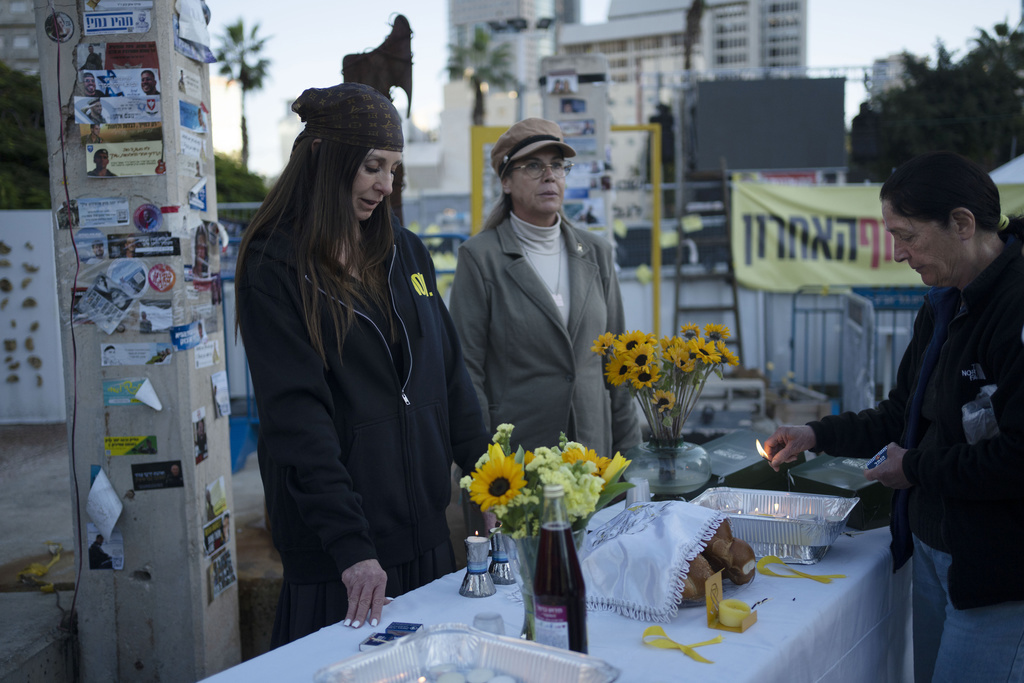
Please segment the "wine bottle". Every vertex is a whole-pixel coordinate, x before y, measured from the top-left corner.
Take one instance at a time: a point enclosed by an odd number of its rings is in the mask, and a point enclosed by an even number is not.
[[[564,497],[564,488],[560,485],[545,485],[537,564],[534,577],[535,629],[536,642],[586,654],[588,650],[585,585],[573,540]]]

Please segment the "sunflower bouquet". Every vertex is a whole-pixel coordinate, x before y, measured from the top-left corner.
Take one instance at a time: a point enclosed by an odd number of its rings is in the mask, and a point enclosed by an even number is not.
[[[500,424],[485,454],[477,461],[474,471],[460,480],[460,485],[484,511],[491,510],[501,523],[503,533],[515,540],[539,534],[544,484],[559,484],[563,485],[569,520],[574,531],[585,528],[593,514],[633,485],[619,480],[630,462],[617,453],[614,458],[598,457],[594,450],[567,440],[563,434],[558,445],[525,452],[521,445],[514,453],[511,449],[511,435],[514,427],[510,424]]]
[[[702,330],[693,323],[682,326],[679,336],[664,337],[659,341],[652,335],[635,331],[616,336],[609,332],[596,339],[591,350],[607,358],[604,375],[612,386],[626,386],[639,403],[651,430],[653,439],[663,443],[681,440],[683,428],[710,376],[714,374],[721,378],[723,366],[738,366],[739,358],[725,346],[730,331],[721,325],[709,324]]]

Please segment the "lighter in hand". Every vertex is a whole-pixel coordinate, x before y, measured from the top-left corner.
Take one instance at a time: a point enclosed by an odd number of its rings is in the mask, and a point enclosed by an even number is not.
[[[866,468],[868,469],[872,469],[884,462],[887,458],[887,451],[888,445],[886,445],[868,461]]]

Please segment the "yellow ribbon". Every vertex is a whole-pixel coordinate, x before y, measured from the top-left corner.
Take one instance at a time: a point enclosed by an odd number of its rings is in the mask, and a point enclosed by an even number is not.
[[[831,583],[832,579],[837,578],[846,578],[846,575],[841,574],[833,575],[815,575],[802,572],[795,569],[786,564],[778,556],[764,556],[756,565],[758,572],[764,575],[782,578],[805,578],[814,580],[824,584]],[[767,567],[768,564],[780,564],[793,574],[777,574]]]
[[[650,626],[643,632],[643,642],[647,645],[663,649],[678,649],[696,661],[703,663],[714,663],[696,652],[693,648],[714,644],[722,643],[723,639],[721,635],[709,640],[698,643],[687,645],[676,642],[669,638],[662,627],[658,626]]]
[[[18,579],[25,583],[34,583],[43,593],[53,593],[55,589],[52,583],[48,583],[40,580],[36,577],[42,577],[60,560],[62,548],[62,544],[50,544],[49,550],[52,556],[48,564],[44,565],[37,563],[32,563],[17,574]]]

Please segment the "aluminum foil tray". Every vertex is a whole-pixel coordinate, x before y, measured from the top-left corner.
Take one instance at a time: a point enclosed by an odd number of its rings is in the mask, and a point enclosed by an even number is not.
[[[486,633],[462,624],[442,624],[423,628],[414,634],[400,638],[375,650],[350,657],[322,669],[315,674],[314,683],[376,683],[384,680],[390,683],[426,681],[432,683],[437,679],[430,671],[440,665],[454,664],[457,670],[464,673],[476,668],[484,667],[514,677],[517,683],[610,683],[619,677],[619,670],[596,658],[527,641]]]
[[[707,489],[691,503],[725,512],[729,519],[733,535],[748,542],[758,558],[770,555],[777,556],[785,562],[795,564],[813,564],[819,561],[844,528],[848,517],[859,501],[858,497],[844,497],[721,487]]]

